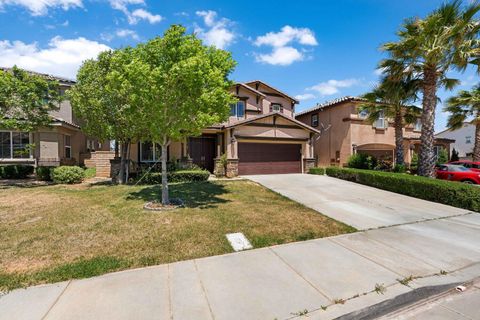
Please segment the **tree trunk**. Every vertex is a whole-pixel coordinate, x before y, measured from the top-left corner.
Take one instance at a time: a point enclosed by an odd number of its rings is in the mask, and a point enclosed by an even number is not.
[[[394,122],[395,120],[395,132],[396,158],[396,162],[395,160],[396,165],[403,165],[404,163],[404,156],[403,135],[403,121],[402,110],[400,109],[396,111]]]
[[[419,161],[418,174],[427,177],[434,177],[436,157],[434,151],[434,132],[435,114],[437,99],[436,93],[437,87],[437,76],[435,68],[428,68],[424,70],[423,97],[422,123],[421,138],[420,136],[421,143],[419,157]]]
[[[161,147],[161,157],[162,177],[162,204],[164,205],[168,205],[169,203],[169,192],[168,188],[167,171],[167,149],[168,145],[166,144],[162,144]]]
[[[476,126],[475,135],[475,139],[473,153],[473,161],[480,161],[480,111],[477,115]]]
[[[115,158],[118,158],[119,156],[119,145],[117,140],[114,141],[114,146]]]
[[[126,162],[127,148],[127,144],[126,142],[122,142],[121,144],[120,157],[121,157],[119,175],[118,180],[120,184],[124,184],[125,182],[125,176],[126,170],[125,172],[126,165],[125,167]]]
[[[130,148],[131,142],[132,141],[128,140],[126,149],[126,153],[125,174],[125,178],[124,182],[127,183],[128,183],[129,178],[130,160]]]

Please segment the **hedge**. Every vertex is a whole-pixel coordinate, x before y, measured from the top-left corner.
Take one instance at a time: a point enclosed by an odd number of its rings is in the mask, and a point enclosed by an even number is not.
[[[326,168],[326,175],[362,184],[389,191],[430,201],[440,203],[478,212],[480,212],[480,187],[461,183],[410,175],[406,174],[357,169],[333,167]]]
[[[26,178],[34,172],[34,167],[30,165],[6,165],[4,166],[0,166],[0,178],[7,179],[24,179]]]
[[[52,179],[55,183],[62,184],[70,184],[81,183],[85,177],[85,173],[83,169],[77,166],[61,166],[54,168],[51,174]]]
[[[40,166],[36,168],[36,175],[38,180],[43,181],[52,181],[52,172],[55,167],[47,166]]]
[[[324,175],[325,173],[325,168],[321,167],[313,167],[315,168],[310,168],[308,172],[309,174]]]
[[[209,176],[210,176],[210,172],[205,170],[181,170],[177,171],[168,172],[167,176],[168,182],[191,182],[204,181],[208,180]],[[161,172],[151,172],[144,175],[140,174],[139,177],[143,177],[140,182],[144,184],[161,184],[162,175]]]

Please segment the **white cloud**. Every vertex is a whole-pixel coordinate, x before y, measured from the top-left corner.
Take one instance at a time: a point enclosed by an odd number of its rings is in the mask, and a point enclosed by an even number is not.
[[[348,79],[340,80],[329,80],[325,82],[322,82],[309,88],[306,89],[316,91],[322,95],[322,96],[333,95],[339,93],[341,88],[347,88],[360,84],[360,80],[352,78]]]
[[[137,9],[132,12],[128,9],[128,5],[145,5],[145,0],[109,0],[110,4],[113,9],[118,10],[124,13],[127,17],[128,23],[132,25],[137,24],[139,21],[144,20],[148,21],[151,25],[159,22],[163,20],[163,16],[153,14],[148,11],[144,9]]]
[[[208,45],[212,45],[220,49],[224,49],[230,45],[235,39],[235,33],[229,29],[233,26],[233,22],[225,18],[217,19],[217,13],[214,11],[208,10],[210,11],[197,11],[196,15],[202,18],[204,23],[208,30],[197,26],[195,29],[195,31],[202,40]]]
[[[282,28],[280,32],[270,32],[262,36],[257,37],[257,38],[254,42],[256,46],[267,45],[275,47],[282,47],[292,42],[297,42],[303,45],[315,46],[318,44],[315,37],[313,32],[307,28],[295,28],[287,25]]]
[[[296,61],[300,61],[304,59],[303,54],[296,49],[292,47],[287,46],[285,47],[275,47],[271,53],[267,54],[256,54],[256,61],[273,65],[277,65],[284,66],[289,65]]]
[[[129,22],[130,24],[134,24],[138,23],[139,20],[147,20],[150,24],[154,24],[159,22],[163,20],[163,17],[159,15],[155,15],[143,9],[135,9],[128,17]]]
[[[382,75],[386,70],[386,68],[378,68],[374,70],[374,74],[378,76]]]
[[[315,95],[310,93],[305,93],[307,94],[300,94],[295,96],[295,100],[296,99],[300,101],[310,100],[316,98],[316,96]]]
[[[64,10],[68,10],[75,7],[82,7],[83,5],[82,0],[0,0],[0,9],[7,5],[13,5],[22,6],[29,10],[33,16],[39,16],[47,14],[49,8],[55,8],[60,7]]]
[[[111,49],[103,44],[80,37],[75,39],[64,39],[58,36],[51,39],[47,48],[40,48],[37,43],[28,44],[21,41],[15,41],[11,42],[7,40],[0,41],[0,66],[11,67],[15,65],[28,70],[56,75],[74,79],[78,69],[82,62],[87,59],[96,57],[100,52]]]
[[[286,66],[292,64],[293,62],[300,61],[305,59],[304,50],[301,51],[292,45],[295,44],[302,46],[314,46],[318,45],[314,32],[307,28],[297,28],[286,25],[278,32],[269,32],[263,36],[259,36],[255,39],[254,44],[259,47],[262,46],[268,46],[272,47],[271,52],[267,54],[255,54],[257,62],[261,62],[276,65]]]
[[[139,38],[138,34],[135,31],[127,29],[120,29],[116,31],[115,35],[121,38],[130,37],[133,39],[138,40]]]

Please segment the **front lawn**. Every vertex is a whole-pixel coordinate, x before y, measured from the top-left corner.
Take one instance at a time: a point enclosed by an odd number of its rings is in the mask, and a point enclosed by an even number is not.
[[[335,235],[355,230],[249,181],[218,181],[211,182],[176,184],[170,186],[171,196],[183,198],[186,202],[186,208],[165,212],[145,212],[142,207],[146,201],[158,198],[160,194],[160,186],[95,186],[81,185],[69,186],[5,187],[0,190],[0,291],[26,285],[92,276],[112,271],[233,252],[224,235],[231,232],[243,232],[255,248],[271,245]]]

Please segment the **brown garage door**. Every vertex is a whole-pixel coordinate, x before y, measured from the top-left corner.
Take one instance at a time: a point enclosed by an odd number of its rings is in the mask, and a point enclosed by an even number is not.
[[[301,145],[297,144],[280,144],[258,143],[238,143],[239,165],[239,174],[242,175],[267,174],[284,173],[301,173]]]

